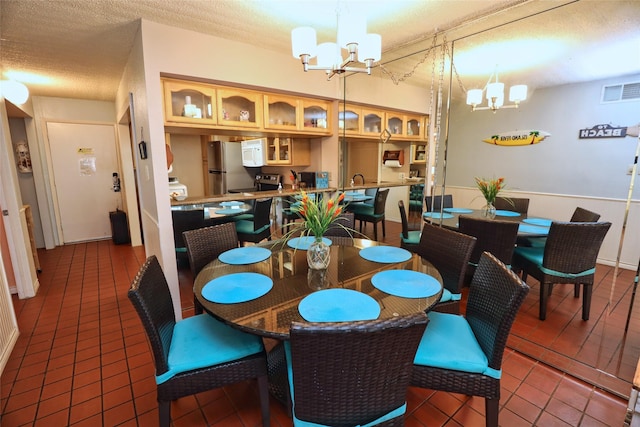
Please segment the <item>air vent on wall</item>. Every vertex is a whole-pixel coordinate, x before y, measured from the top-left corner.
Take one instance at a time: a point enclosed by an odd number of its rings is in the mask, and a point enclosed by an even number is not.
[[[633,82],[632,83],[628,83],[613,85],[603,86],[601,102],[606,103],[640,100],[640,82]]]

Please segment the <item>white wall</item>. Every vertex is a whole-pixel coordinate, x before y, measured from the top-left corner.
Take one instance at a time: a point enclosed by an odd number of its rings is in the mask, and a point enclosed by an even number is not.
[[[628,102],[612,104],[600,104],[600,95],[603,84],[640,80],[640,75],[540,89],[532,93],[520,109],[500,110],[494,114],[489,111],[471,112],[468,106],[459,101],[452,108],[447,161],[447,192],[453,192],[456,205],[474,203],[479,207],[479,192],[475,189],[474,176],[505,177],[508,195],[531,198],[529,209],[530,214],[568,221],[575,207],[579,206],[599,212],[603,221],[611,221],[613,225],[606,237],[600,255],[600,262],[611,264],[616,260],[631,177],[626,174],[628,165],[633,164],[638,138],[578,139],[579,130],[599,124],[610,124],[614,126],[631,126],[640,123],[640,102]],[[637,267],[640,250],[640,213],[638,209],[638,191],[635,190],[621,258],[624,267],[633,269]],[[487,144],[481,140],[497,133],[524,129],[537,129],[549,132],[551,136],[538,144],[512,147]]]

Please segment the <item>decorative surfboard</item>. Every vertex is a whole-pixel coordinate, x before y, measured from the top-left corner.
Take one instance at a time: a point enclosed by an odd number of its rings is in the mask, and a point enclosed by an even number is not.
[[[521,130],[519,131],[512,131],[504,132],[492,135],[491,137],[483,140],[484,142],[495,145],[512,146],[517,146],[537,144],[542,141],[551,134],[547,132],[538,130]]]

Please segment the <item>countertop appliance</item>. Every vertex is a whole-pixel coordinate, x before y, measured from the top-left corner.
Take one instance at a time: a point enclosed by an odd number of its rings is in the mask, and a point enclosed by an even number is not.
[[[241,188],[254,186],[255,178],[255,173],[260,169],[253,170],[242,165],[241,143],[233,142],[208,141],[207,157],[209,169],[208,174],[209,181],[208,186],[208,195],[219,195],[226,194],[229,188]]]
[[[260,167],[265,165],[266,147],[267,141],[265,137],[260,139],[248,140],[241,141],[242,156],[242,165],[248,167]]]
[[[188,197],[188,191],[186,185],[180,183],[177,177],[169,177],[169,196],[172,197],[184,197],[184,198]]]
[[[316,185],[316,172],[299,172],[298,175],[300,184],[304,183],[305,187],[308,188],[314,188]]]

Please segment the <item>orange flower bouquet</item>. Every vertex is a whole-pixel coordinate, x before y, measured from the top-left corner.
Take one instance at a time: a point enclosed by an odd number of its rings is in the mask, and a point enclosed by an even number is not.
[[[500,178],[491,180],[487,180],[483,178],[475,177],[475,180],[478,188],[481,192],[487,203],[488,204],[494,204],[497,197],[501,190],[503,190],[505,186],[504,182],[504,178],[500,177]]]
[[[334,222],[339,221],[339,217],[343,210],[343,206],[340,204],[344,198],[344,193],[340,195],[337,199],[329,198],[319,198],[311,197],[304,191],[302,191],[300,203],[291,207],[292,211],[298,214],[303,221],[302,223],[293,223],[289,231],[285,235],[285,239],[298,232],[303,236],[315,236],[316,241],[321,240],[326,231]]]

